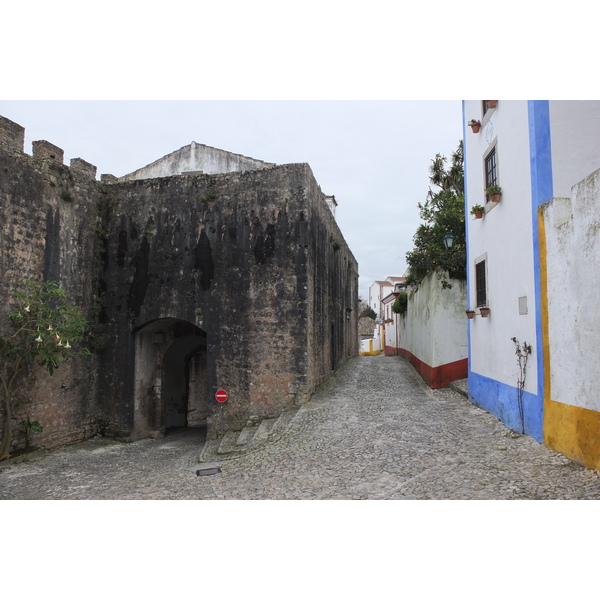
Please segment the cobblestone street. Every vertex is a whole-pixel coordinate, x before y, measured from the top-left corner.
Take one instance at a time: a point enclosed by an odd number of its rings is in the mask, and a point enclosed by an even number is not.
[[[600,475],[573,462],[527,436],[514,434],[493,416],[476,407],[454,389],[429,390],[406,360],[382,356],[352,358],[294,417],[284,435],[252,452],[213,464],[199,464],[202,430],[185,430],[162,439],[123,444],[100,438],[35,456],[28,462],[4,465],[0,474],[0,499],[375,499],[600,499]],[[196,469],[218,465],[222,472],[207,476],[196,476]]]

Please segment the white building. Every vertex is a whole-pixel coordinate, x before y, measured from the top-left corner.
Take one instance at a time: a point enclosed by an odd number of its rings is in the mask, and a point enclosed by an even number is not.
[[[378,319],[385,319],[384,308],[382,302],[390,293],[399,291],[405,289],[406,285],[406,277],[390,276],[383,280],[376,280],[369,288],[369,305],[376,314]]]
[[[498,101],[494,108],[489,101],[472,100],[463,102],[463,107],[468,260],[467,308],[475,309],[476,318],[469,320],[469,393],[473,402],[497,416],[510,428],[524,432],[579,461],[600,466],[600,407],[594,406],[595,391],[600,383],[600,318],[585,322],[574,317],[566,322],[553,307],[562,305],[558,298],[568,298],[571,306],[578,305],[577,290],[593,290],[592,297],[598,297],[600,285],[596,276],[599,257],[585,253],[585,244],[593,244],[598,237],[598,223],[576,203],[578,188],[585,204],[598,206],[595,181],[581,182],[600,167],[600,101]],[[579,364],[555,360],[558,349],[569,347],[576,353],[580,337],[593,337],[594,354],[581,357]],[[512,338],[533,348],[528,358],[523,394],[520,399],[518,381],[522,379]],[[569,394],[562,384],[569,371],[578,373],[579,379],[587,382],[588,396]],[[502,187],[500,202],[493,202],[485,192],[493,183]],[[486,209],[482,219],[471,218],[470,209],[479,203]],[[577,241],[570,230],[580,226],[587,232]],[[471,119],[482,123],[478,134],[468,126]],[[581,426],[583,422],[587,441],[580,444]],[[567,271],[550,271],[550,262]],[[569,260],[563,256],[567,250],[573,254]],[[569,284],[556,285],[567,279]],[[558,338],[551,332],[561,331]]]
[[[214,174],[247,171],[275,166],[275,163],[270,163],[197,143],[193,141],[189,144],[131,173],[118,178],[121,181],[144,179],[184,174]]]

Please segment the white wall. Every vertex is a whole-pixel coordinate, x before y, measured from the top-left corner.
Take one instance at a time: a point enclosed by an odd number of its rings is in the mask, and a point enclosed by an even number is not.
[[[189,145],[183,147],[132,173],[118,179],[123,180],[130,180],[162,177],[176,175],[190,171],[201,171],[206,174],[213,174],[244,171],[273,166],[273,163],[269,163],[193,142]]]
[[[378,317],[379,315],[379,304],[380,300],[379,295],[379,284],[373,283],[369,288],[369,298],[368,300],[370,308],[375,312]]]
[[[392,291],[394,286],[389,283],[374,282],[369,289],[369,305],[375,312],[378,318],[383,318],[383,308],[381,302],[385,296],[386,296]]]
[[[436,367],[467,358],[467,320],[465,312],[466,282],[451,279],[452,289],[443,289],[440,281],[435,274],[429,274],[417,289],[411,287],[408,291],[408,307],[405,316],[399,316],[398,329],[399,347],[410,352],[414,356],[431,367]]]
[[[600,312],[596,309],[600,288],[597,275],[600,270],[600,217],[598,209],[600,205],[600,169],[575,186],[572,199],[554,199],[544,206],[543,211],[547,253],[549,342],[550,355],[551,395],[553,400],[565,404],[600,411]],[[572,219],[567,217],[572,210]]]
[[[468,209],[475,204],[485,204],[484,157],[491,146],[496,143],[498,174],[498,182],[503,191],[502,200],[496,205],[488,202],[485,218],[477,220],[468,214],[468,266],[471,282],[468,303],[470,308],[476,307],[475,274],[475,262],[485,256],[487,260],[487,292],[490,315],[487,319],[478,315],[470,321],[471,359],[471,371],[513,386],[518,374],[512,337],[533,345],[536,354],[535,305],[536,301],[534,275],[528,106],[526,101],[498,101],[498,107],[484,119],[481,113],[481,100],[465,101],[465,120],[481,119],[483,128],[475,135],[468,126],[465,135],[466,186]],[[526,391],[537,391],[537,366],[535,360],[529,360],[526,384]],[[526,298],[528,314],[519,314],[519,300],[522,296]]]

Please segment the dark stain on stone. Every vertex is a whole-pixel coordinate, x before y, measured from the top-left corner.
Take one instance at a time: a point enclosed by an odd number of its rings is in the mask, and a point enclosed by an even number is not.
[[[210,287],[212,281],[214,277],[214,265],[210,241],[208,237],[203,230],[194,249],[194,269],[200,272],[201,275],[200,280],[202,290],[207,291]]]
[[[44,280],[49,281],[60,281],[60,223],[59,210],[57,207],[54,211],[49,206],[46,216],[46,228],[44,258]]]
[[[255,260],[257,264],[264,264],[267,260],[275,251],[275,227],[273,224],[269,224],[266,229],[265,233],[259,234],[256,241],[253,252],[254,252]]]
[[[117,263],[119,267],[124,267],[125,261],[125,257],[127,253],[127,233],[125,230],[121,230],[118,237],[117,258]]]
[[[144,235],[139,249],[133,259],[134,275],[129,291],[128,302],[128,310],[133,317],[138,317],[145,298],[148,285],[150,280],[149,273],[149,244],[147,239]]]

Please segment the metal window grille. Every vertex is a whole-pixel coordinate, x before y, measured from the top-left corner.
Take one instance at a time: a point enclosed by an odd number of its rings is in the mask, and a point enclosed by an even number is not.
[[[497,184],[497,171],[496,150],[494,147],[486,157],[485,160],[486,188]]]
[[[476,299],[477,307],[487,306],[486,273],[486,262],[485,260],[475,265],[476,293]]]

